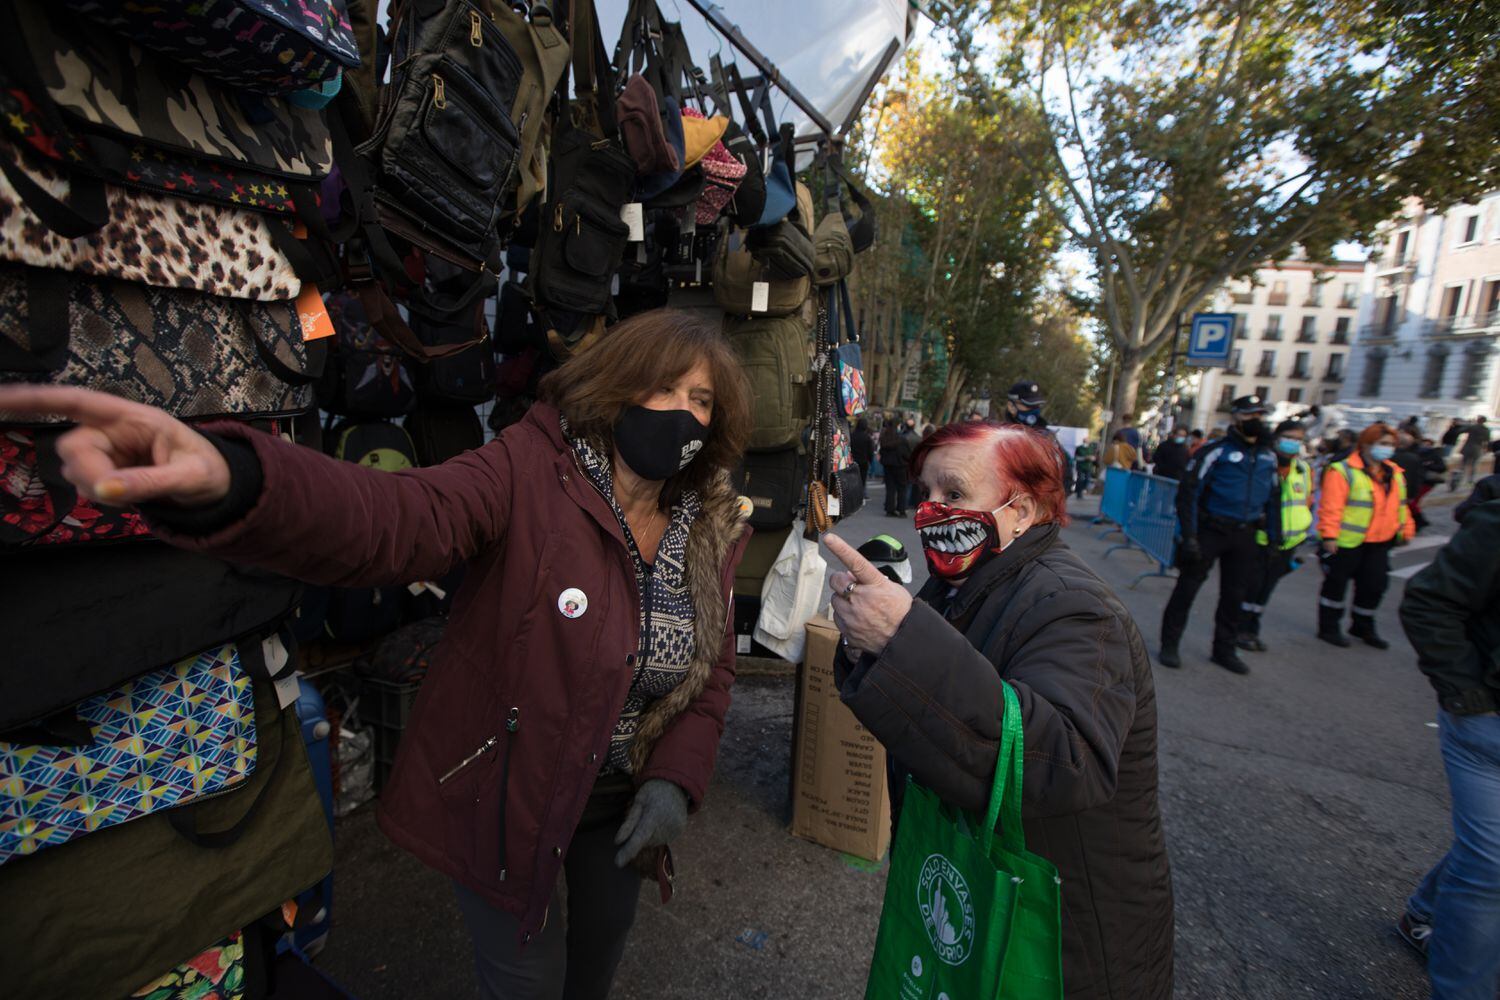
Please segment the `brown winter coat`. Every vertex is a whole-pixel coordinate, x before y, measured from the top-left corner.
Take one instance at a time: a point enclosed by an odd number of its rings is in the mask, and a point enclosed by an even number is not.
[[[345,463],[240,427],[217,424],[214,432],[252,443],[264,473],[262,495],[247,517],[201,540],[162,533],[175,543],[319,584],[353,587],[437,579],[462,559],[470,562],[442,644],[418,697],[377,818],[392,841],[521,919],[523,936],[536,933],[628,693],[639,643],[639,591],[622,531],[608,504],[577,465],[554,408],[541,403],[493,442],[436,467],[388,474]],[[663,778],[684,788],[694,808],[702,801],[712,772],[733,682],[734,638],[728,607],[734,571],[749,535],[725,475],[720,477],[690,531],[685,566],[695,602],[697,650],[685,681],[643,716],[635,743],[636,781]],[[559,607],[560,595],[575,587],[588,601],[582,615],[569,619]]]
[[[1069,1000],[1167,1000],[1173,991],[1173,902],[1167,854],[1157,798],[1156,709],[1149,657],[1136,627],[1116,597],[1059,538],[1056,524],[1034,527],[978,570],[949,601],[946,582],[931,580],[882,653],[840,666],[842,698],[894,757],[897,795],[907,772],[952,804],[982,811],[990,794],[1004,709],[1002,677],[1018,694],[1025,733],[1023,815],[1027,847],[1054,863],[1062,880],[1063,984]]]

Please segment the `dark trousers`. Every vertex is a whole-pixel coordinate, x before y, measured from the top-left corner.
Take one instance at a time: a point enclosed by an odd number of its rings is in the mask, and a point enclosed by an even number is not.
[[[862,486],[867,486],[870,464],[867,460],[866,462],[855,462],[859,472]]]
[[[1246,599],[1241,603],[1242,613],[1239,629],[1241,635],[1247,637],[1259,637],[1261,618],[1279,580],[1292,570],[1293,550],[1273,550],[1266,546],[1260,546],[1257,564],[1258,576],[1246,589]]]
[[[1343,610],[1347,607],[1346,596],[1350,580],[1354,583],[1353,620],[1356,626],[1371,624],[1387,586],[1389,578],[1389,554],[1393,541],[1367,543],[1351,548],[1341,548],[1323,561],[1325,577],[1320,594],[1320,608],[1328,620],[1336,624],[1342,617]]]
[[[885,511],[888,515],[904,512],[908,487],[906,470],[895,464],[885,466],[885,480],[886,486]]]
[[[1162,646],[1177,646],[1184,631],[1193,601],[1217,561],[1221,564],[1219,600],[1216,608],[1213,645],[1215,653],[1233,650],[1237,637],[1242,604],[1248,587],[1258,581],[1259,573],[1256,567],[1259,552],[1253,527],[1224,527],[1208,524],[1201,527],[1197,535],[1202,558],[1185,564],[1179,558],[1179,577],[1164,611],[1161,628]]]
[[[565,896],[561,885],[554,892],[545,925],[523,949],[519,943],[519,918],[491,905],[475,892],[455,882],[459,907],[473,941],[482,1000],[603,1000],[607,997],[635,915],[643,878],[632,868],[616,868],[614,838],[624,811],[618,816],[578,830],[570,844],[564,867]]]

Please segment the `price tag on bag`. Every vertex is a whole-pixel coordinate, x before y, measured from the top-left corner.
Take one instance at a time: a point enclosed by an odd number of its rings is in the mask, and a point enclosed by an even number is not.
[[[840,515],[841,505],[839,498],[835,496],[830,495],[827,500],[827,512],[830,517],[836,517]]]
[[[640,242],[644,240],[643,204],[638,202],[624,204],[621,211],[621,219],[629,228],[628,241],[635,242]]]
[[[763,313],[769,310],[769,283],[764,281],[757,281],[752,284],[752,290],[751,313]]]

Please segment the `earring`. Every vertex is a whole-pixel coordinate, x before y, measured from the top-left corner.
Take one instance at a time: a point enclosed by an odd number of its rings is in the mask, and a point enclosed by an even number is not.
[[[1018,525],[1013,528],[1013,536],[1019,536],[1023,533],[1023,529]]]

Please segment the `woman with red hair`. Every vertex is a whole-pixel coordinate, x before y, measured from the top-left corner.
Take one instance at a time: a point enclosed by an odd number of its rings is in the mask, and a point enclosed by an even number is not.
[[[1415,533],[1415,523],[1408,510],[1407,484],[1402,470],[1392,459],[1398,439],[1395,430],[1380,422],[1365,428],[1358,436],[1356,450],[1345,459],[1330,464],[1323,474],[1317,526],[1325,575],[1320,597],[1318,638],[1344,648],[1352,644],[1341,628],[1349,582],[1355,582],[1350,635],[1377,649],[1390,648],[1375,628],[1375,615],[1389,579],[1389,552],[1393,545],[1404,545]]]
[[[1063,977],[1068,998],[1164,999],[1172,994],[1173,902],[1157,793],[1155,695],[1147,649],[1131,617],[1112,592],[1059,537],[1066,518],[1062,452],[1050,435],[1015,425],[960,423],[946,426],[918,445],[911,462],[922,500],[915,517],[931,576],[915,600],[834,535],[826,536],[830,550],[848,569],[832,576],[834,613],[847,645],[837,669],[843,699],[890,752],[892,793],[898,812],[907,774],[961,809],[982,810],[990,797],[1008,683],[1019,697],[1024,735],[1023,820],[1027,844],[1057,866],[1062,881]]]

